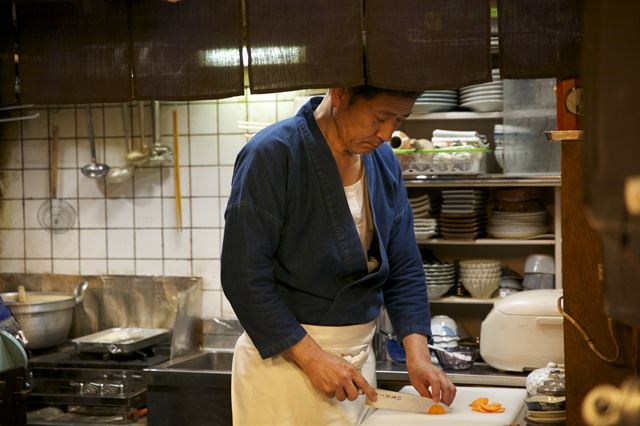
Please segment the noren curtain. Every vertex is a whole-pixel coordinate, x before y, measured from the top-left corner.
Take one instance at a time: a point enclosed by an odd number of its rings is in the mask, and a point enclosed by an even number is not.
[[[462,86],[491,80],[490,25],[490,4],[488,0],[398,0],[391,2],[384,0],[367,0],[366,5],[366,42],[367,76],[369,83],[376,86],[404,90],[437,89],[454,89]]]
[[[582,36],[583,0],[498,0],[499,37],[501,65],[501,74],[503,78],[523,79],[532,78],[565,78],[578,76],[580,64],[579,58]]]
[[[134,75],[134,98],[139,99],[184,100],[193,99],[212,99],[243,94],[243,72],[241,60],[242,38],[242,9],[240,0],[193,1],[187,0],[173,3],[159,0],[137,0],[132,2],[132,59]]]
[[[14,47],[15,40],[14,27],[12,15],[12,7],[10,3],[0,3],[0,105],[11,104],[15,102],[14,88],[15,82]]]
[[[69,103],[121,101],[130,97],[131,89],[129,51],[128,47],[127,4],[126,0],[77,0],[52,2],[24,2],[16,5],[20,41],[19,48],[20,58],[21,100],[26,103]]]
[[[262,93],[295,89],[340,86],[353,86],[363,83],[362,6],[360,1],[330,0],[245,0],[246,8],[247,41],[249,56],[249,77],[251,92]]]

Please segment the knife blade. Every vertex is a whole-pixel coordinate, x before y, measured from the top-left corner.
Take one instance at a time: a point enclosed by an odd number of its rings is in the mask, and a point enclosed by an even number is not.
[[[377,396],[377,401],[372,401],[367,398],[366,403],[369,406],[376,408],[423,413],[427,413],[431,406],[438,405],[442,407],[445,411],[447,413],[451,412],[451,408],[443,403],[437,403],[429,398],[411,394],[380,389],[375,389]]]

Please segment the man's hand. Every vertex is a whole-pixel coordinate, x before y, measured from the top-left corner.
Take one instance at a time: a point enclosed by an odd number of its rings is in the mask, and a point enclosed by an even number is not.
[[[315,387],[328,397],[343,401],[347,399],[352,401],[358,398],[358,391],[362,390],[369,399],[375,401],[376,397],[375,391],[357,369],[340,357],[323,350],[310,336],[306,335],[300,342],[288,349],[286,353],[305,373]]]
[[[452,403],[456,394],[456,388],[443,371],[432,364],[427,344],[428,344],[426,336],[419,334],[412,334],[407,336],[403,339],[403,343],[406,353],[406,361],[408,373],[411,383],[419,393],[421,395],[431,398],[437,402],[442,402],[448,406]]]

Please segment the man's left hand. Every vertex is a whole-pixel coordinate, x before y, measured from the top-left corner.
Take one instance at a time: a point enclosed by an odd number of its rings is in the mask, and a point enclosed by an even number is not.
[[[431,398],[436,402],[441,402],[449,406],[453,401],[456,394],[456,388],[443,371],[439,368],[432,364],[427,344],[428,344],[426,336],[418,334],[412,334],[407,336],[403,339],[403,343],[406,353],[406,361],[408,373],[411,383],[420,395]]]

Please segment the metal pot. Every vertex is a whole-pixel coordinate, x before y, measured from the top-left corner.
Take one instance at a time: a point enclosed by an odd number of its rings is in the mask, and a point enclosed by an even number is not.
[[[19,292],[2,293],[1,296],[5,304],[10,310],[20,325],[28,341],[26,348],[31,349],[39,349],[59,345],[65,341],[70,331],[73,312],[73,308],[83,300],[85,291],[89,284],[84,280],[75,289],[73,293],[55,292],[26,292],[26,300],[23,304],[18,301]]]

